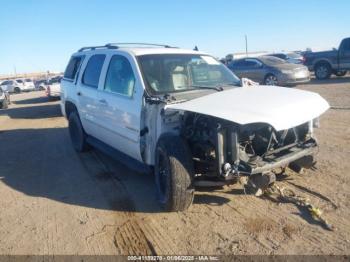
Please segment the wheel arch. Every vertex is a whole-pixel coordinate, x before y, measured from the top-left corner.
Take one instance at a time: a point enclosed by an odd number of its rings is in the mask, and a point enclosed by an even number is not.
[[[73,112],[77,112],[78,114],[79,116],[79,114],[78,110],[76,106],[73,102],[69,101],[66,101],[65,104],[65,114],[67,119],[69,119],[69,115]]]
[[[331,61],[330,61],[327,59],[323,59],[325,58],[317,60],[314,62],[313,70],[316,71],[316,67],[322,64],[327,64],[332,70],[332,66]]]

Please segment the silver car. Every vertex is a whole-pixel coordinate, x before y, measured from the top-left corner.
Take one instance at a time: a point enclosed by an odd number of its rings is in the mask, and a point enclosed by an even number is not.
[[[292,86],[301,83],[305,83],[310,81],[310,73],[308,70],[308,68],[302,65],[289,63],[284,60],[275,57],[269,56],[261,56],[254,58],[246,58],[235,60],[227,66],[228,68],[235,73],[238,77],[243,78],[248,78],[252,80],[261,84],[270,85],[288,86]]]
[[[275,53],[267,55],[269,56],[273,56],[281,59],[286,61],[290,63],[299,64],[303,64],[305,60],[303,56],[300,54],[293,52],[289,52],[291,53]]]

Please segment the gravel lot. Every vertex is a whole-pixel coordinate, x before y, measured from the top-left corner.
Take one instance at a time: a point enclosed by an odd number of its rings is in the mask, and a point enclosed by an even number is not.
[[[312,219],[306,210],[289,203],[280,203],[244,194],[239,184],[213,191],[203,190],[197,192],[192,206],[187,212],[171,213],[161,213],[156,203],[152,176],[135,173],[109,157],[95,150],[80,155],[73,152],[67,129],[67,122],[60,114],[58,101],[50,103],[41,91],[12,96],[12,104],[9,109],[0,111],[0,254],[35,254],[42,255],[65,254],[217,254],[350,254],[350,176],[350,111],[345,109],[331,109],[321,118],[321,129],[316,131],[320,145],[317,169],[306,171],[302,176],[288,170],[288,178],[277,182],[307,197],[323,210],[325,218],[335,227],[335,231],[328,231]],[[297,88],[318,92],[334,107],[350,107],[350,76],[322,82],[315,81]]]

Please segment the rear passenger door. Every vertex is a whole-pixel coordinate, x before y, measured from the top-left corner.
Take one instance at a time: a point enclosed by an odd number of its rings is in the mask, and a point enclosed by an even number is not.
[[[122,152],[142,162],[140,151],[140,145],[139,141],[140,135],[140,122],[143,90],[140,77],[138,77],[136,64],[132,57],[126,54],[114,54],[109,55],[106,71],[104,77],[104,83],[100,90],[98,103],[99,121],[101,128],[102,141]]]
[[[79,107],[79,113],[82,124],[86,133],[93,136],[97,136],[99,134],[98,117],[97,119],[99,107],[98,100],[98,89],[102,82],[100,77],[106,56],[105,54],[95,54],[86,58],[82,67],[82,74],[80,78],[79,84],[77,88],[77,96]]]

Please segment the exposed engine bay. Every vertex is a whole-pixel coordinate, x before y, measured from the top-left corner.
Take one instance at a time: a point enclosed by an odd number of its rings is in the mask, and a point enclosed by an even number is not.
[[[277,131],[270,125],[263,123],[241,125],[228,121],[213,117],[195,113],[184,112],[181,130],[181,134],[187,141],[192,153],[196,173],[202,176],[227,180],[242,175],[261,174],[265,172],[269,172],[274,169],[288,166],[291,162],[299,160],[306,157],[309,161],[313,162],[312,154],[317,145],[316,141],[312,136],[312,121],[286,130]]]

